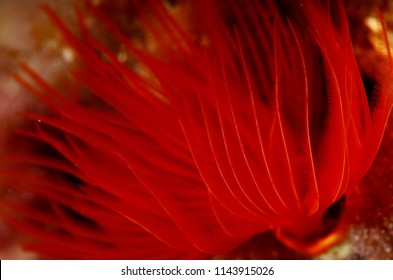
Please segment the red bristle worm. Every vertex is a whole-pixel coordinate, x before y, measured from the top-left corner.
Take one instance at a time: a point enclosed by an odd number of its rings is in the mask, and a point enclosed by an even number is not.
[[[101,9],[87,3],[84,11],[77,11],[83,39],[72,33],[52,9],[45,5],[46,12],[78,56],[82,65],[73,71],[74,78],[102,103],[101,107],[87,106],[73,98],[66,98],[26,65],[22,67],[32,81],[16,76],[48,109],[48,115],[26,114],[26,118],[39,121],[27,134],[54,148],[58,154],[54,157],[33,154],[11,160],[15,165],[0,171],[10,188],[32,190],[46,207],[22,206],[2,201],[7,219],[32,237],[30,248],[53,258],[196,258],[226,252],[258,233],[273,230],[281,241],[296,250],[308,253],[317,253],[344,236],[343,226],[329,227],[323,224],[323,216],[332,204],[340,203],[364,175],[376,154],[393,101],[391,92],[392,70],[390,51],[380,88],[374,94],[380,97],[374,105],[368,101],[353,51],[344,8],[340,1],[304,1],[300,4],[277,1],[248,1],[241,4],[232,0],[225,6],[219,1],[189,1],[198,20],[193,19],[194,33],[185,30],[160,1],[130,1],[137,22],[149,36],[156,51],[139,46],[119,30]],[[123,64],[97,39],[92,36],[84,22],[84,12],[102,22],[134,59],[133,65]],[[37,165],[54,177],[38,176],[25,166]],[[59,178],[59,185],[50,181]]]

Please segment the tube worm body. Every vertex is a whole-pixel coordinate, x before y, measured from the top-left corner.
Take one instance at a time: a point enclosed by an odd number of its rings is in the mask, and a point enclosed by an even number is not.
[[[100,9],[89,4],[84,12],[78,11],[80,37],[70,31],[53,10],[45,5],[44,9],[77,55],[80,65],[72,73],[75,80],[83,86],[96,101],[93,106],[82,101],[79,91],[63,93],[50,85],[28,66],[22,66],[28,77],[16,76],[49,110],[46,114],[26,114],[33,127],[18,132],[50,147],[51,153],[33,153],[20,157],[11,157],[1,172],[3,183],[13,189],[34,193],[36,202],[22,205],[2,198],[3,217],[32,237],[25,247],[52,258],[201,258],[228,251],[258,233],[273,230],[281,241],[296,250],[308,253],[320,252],[344,236],[343,225],[328,226],[324,221],[331,206],[341,202],[367,171],[378,149],[393,101],[391,92],[392,66],[390,51],[380,80],[372,93],[366,93],[354,55],[344,8],[340,1],[303,1],[290,4],[283,1],[213,1],[188,1],[179,2],[191,7],[190,25],[186,29],[171,13],[171,8],[158,1],[130,1],[137,22],[149,36],[141,40],[144,44],[126,36]],[[104,27],[121,43],[132,60],[130,64],[123,63],[96,38],[91,35],[85,21],[87,14],[102,22]],[[145,47],[154,41],[154,50]]]

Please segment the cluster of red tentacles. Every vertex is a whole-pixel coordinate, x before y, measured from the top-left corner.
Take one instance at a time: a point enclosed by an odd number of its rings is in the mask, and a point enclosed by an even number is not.
[[[341,229],[326,228],[322,218],[329,207],[343,198],[367,171],[378,149],[393,99],[390,89],[392,66],[390,57],[373,94],[366,94],[354,55],[344,8],[340,1],[207,1],[184,0],[192,6],[195,34],[190,34],[168,12],[169,8],[159,1],[131,1],[137,22],[154,38],[159,55],[151,53],[126,36],[108,19],[103,11],[91,5],[79,14],[80,37],[71,32],[51,8],[45,7],[46,12],[78,56],[82,65],[72,72],[76,81],[89,90],[99,102],[97,107],[82,103],[77,92],[65,93],[52,87],[28,66],[22,66],[29,78],[17,77],[48,109],[48,114],[25,114],[33,124],[32,128],[19,132],[51,147],[52,153],[34,153],[7,159],[1,170],[2,184],[13,190],[34,193],[35,202],[20,204],[1,199],[3,217],[32,238],[25,247],[52,258],[199,258],[228,251],[258,233],[274,230],[282,241],[297,250],[313,253],[324,248],[322,237]],[[86,13],[100,20],[134,59],[134,65],[124,64],[98,40],[91,35],[84,21]]]

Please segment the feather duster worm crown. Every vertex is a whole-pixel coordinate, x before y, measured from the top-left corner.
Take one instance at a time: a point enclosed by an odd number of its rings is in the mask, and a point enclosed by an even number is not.
[[[87,11],[78,13],[81,38],[70,31],[53,10],[46,6],[46,12],[78,55],[81,65],[72,75],[100,101],[101,106],[87,106],[77,100],[78,93],[63,95],[27,66],[22,66],[30,78],[16,77],[49,108],[50,114],[28,114],[28,118],[37,121],[32,129],[21,133],[50,145],[59,153],[56,157],[31,153],[22,158],[12,158],[13,164],[1,171],[10,188],[30,191],[40,199],[40,207],[1,200],[6,219],[32,237],[26,248],[54,258],[194,258],[228,251],[258,233],[274,230],[283,242],[300,251],[315,252],[312,241],[327,233],[322,221],[325,211],[350,191],[367,171],[377,151],[392,104],[390,85],[392,78],[390,53],[381,81],[371,96],[366,94],[354,55],[343,5],[337,1],[296,1],[292,4],[273,1],[222,1],[182,1],[192,9],[188,29],[181,25],[169,8],[159,1],[130,1],[136,21],[146,34],[145,44],[124,35],[99,8],[89,5]],[[100,21],[119,41],[133,59],[131,65],[124,64],[87,30],[83,14],[89,14]],[[32,171],[31,165],[47,172]]]

